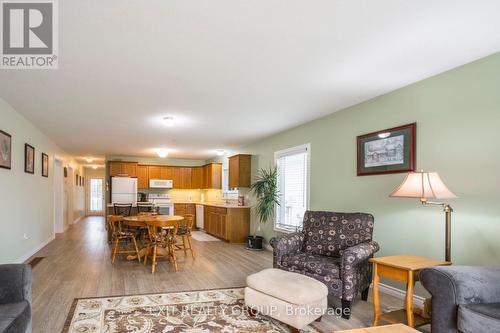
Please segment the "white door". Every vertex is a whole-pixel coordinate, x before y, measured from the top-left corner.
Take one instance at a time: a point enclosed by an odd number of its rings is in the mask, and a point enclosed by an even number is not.
[[[89,205],[88,210],[89,208],[89,215],[103,215],[103,188],[104,182],[103,178],[90,178],[89,183],[89,189],[88,193],[89,197],[88,199]]]

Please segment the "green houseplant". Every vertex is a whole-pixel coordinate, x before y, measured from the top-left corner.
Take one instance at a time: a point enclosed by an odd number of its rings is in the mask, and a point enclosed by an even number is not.
[[[266,223],[274,217],[275,211],[275,206],[280,204],[279,201],[279,193],[277,176],[278,174],[277,167],[272,167],[268,169],[260,169],[254,183],[251,186],[251,190],[256,199],[256,204],[255,209],[259,222],[254,226],[253,235],[248,237],[247,248],[251,250],[262,250],[262,245],[263,237],[257,235],[261,228],[261,225]]]

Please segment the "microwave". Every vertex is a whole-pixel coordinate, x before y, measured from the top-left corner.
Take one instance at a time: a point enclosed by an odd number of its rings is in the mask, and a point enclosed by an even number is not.
[[[173,181],[171,180],[154,179],[150,179],[149,182],[149,188],[172,188],[173,186]]]

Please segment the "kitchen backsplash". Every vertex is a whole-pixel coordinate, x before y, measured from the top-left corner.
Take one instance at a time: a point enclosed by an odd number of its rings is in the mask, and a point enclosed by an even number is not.
[[[199,190],[187,190],[173,189],[169,190],[163,189],[142,189],[137,192],[149,194],[161,194],[166,193],[170,198],[173,202],[202,202],[200,201],[209,202],[224,202],[226,201],[231,204],[238,204],[238,192],[234,192],[228,193],[224,195],[222,190],[215,189]],[[240,190],[239,194],[246,195],[247,193],[249,191],[245,191],[246,193],[241,193],[244,192]]]

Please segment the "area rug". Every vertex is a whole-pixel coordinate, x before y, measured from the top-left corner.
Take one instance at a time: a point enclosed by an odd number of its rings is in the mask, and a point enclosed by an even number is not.
[[[75,299],[62,333],[120,333],[124,332],[145,333],[159,333],[174,332],[197,333],[213,332],[230,333],[274,333],[291,332],[288,326],[264,316],[258,315],[252,318],[244,306],[244,288],[226,289],[126,296],[97,298],[89,298]],[[319,333],[319,331],[310,326],[301,332],[314,333]]]
[[[193,231],[192,234],[192,238],[198,241],[220,241],[220,240],[204,232],[200,231]]]

